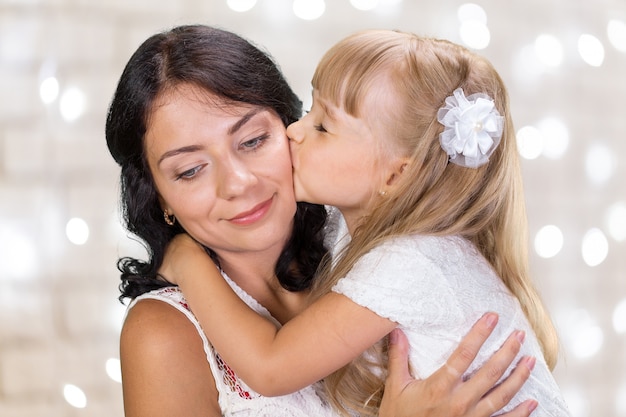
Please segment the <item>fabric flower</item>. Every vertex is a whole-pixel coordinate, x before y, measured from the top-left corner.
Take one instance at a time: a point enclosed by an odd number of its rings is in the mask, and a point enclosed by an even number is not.
[[[503,118],[495,107],[494,101],[488,95],[480,93],[473,94],[466,98],[462,89],[458,88],[454,91],[452,96],[446,98],[444,107],[440,108],[437,115],[437,120],[446,128],[440,135],[440,142],[442,147],[450,157],[450,162],[466,167],[476,168],[486,163],[489,157],[500,142],[503,130]]]

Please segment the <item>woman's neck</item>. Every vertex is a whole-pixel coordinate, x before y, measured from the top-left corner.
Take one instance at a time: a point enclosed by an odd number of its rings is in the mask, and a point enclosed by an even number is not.
[[[262,252],[256,253],[240,253],[220,254],[220,265],[226,274],[242,289],[267,309],[279,322],[284,323],[302,311],[306,306],[307,292],[290,292],[282,287],[275,273],[275,267],[280,251],[273,253]]]

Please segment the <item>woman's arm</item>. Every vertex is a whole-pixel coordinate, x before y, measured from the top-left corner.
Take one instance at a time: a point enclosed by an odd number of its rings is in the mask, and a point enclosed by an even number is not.
[[[385,417],[490,417],[509,403],[529,377],[534,365],[534,358],[523,357],[510,375],[494,389],[494,386],[508,368],[520,350],[521,340],[518,334],[514,334],[506,340],[502,347],[486,362],[472,378],[464,381],[463,376],[473,361],[476,355],[495,327],[497,316],[493,314],[486,314],[477,322],[463,339],[445,364],[436,372],[424,380],[415,380],[410,374],[408,366],[408,341],[402,332],[396,328],[390,335],[389,360],[388,367],[389,371],[379,415]],[[511,411],[500,415],[504,417],[528,417],[537,406],[537,401],[530,399],[523,402]]]
[[[140,300],[129,312],[123,325],[120,340],[120,354],[122,370],[122,381],[125,417],[169,417],[175,415],[221,417],[221,413],[217,399],[217,392],[211,370],[204,351],[202,341],[192,323],[181,313],[165,303],[157,300]]]
[[[395,328],[396,324],[353,302],[345,296],[334,293],[327,294],[279,329],[248,307],[232,290],[219,273],[216,267],[200,246],[187,235],[179,235],[170,243],[161,271],[162,275],[172,282],[177,282],[211,342],[225,361],[251,388],[265,396],[277,396],[297,391],[323,378],[351,361]]]

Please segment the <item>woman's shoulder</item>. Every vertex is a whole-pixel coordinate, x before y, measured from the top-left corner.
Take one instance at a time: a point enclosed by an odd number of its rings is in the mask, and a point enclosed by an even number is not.
[[[191,414],[200,412],[205,415],[221,415],[217,401],[217,392],[209,364],[206,359],[202,341],[193,323],[178,309],[167,303],[157,299],[144,298],[136,301],[124,320],[120,337],[120,354],[124,384],[125,407],[130,415],[149,415],[162,416],[176,414]],[[189,381],[194,383],[172,385],[171,381]],[[177,385],[188,387],[183,389]]]
[[[158,299],[144,298],[136,301],[128,311],[123,324],[120,339],[122,346],[126,345],[132,348],[141,350],[145,355],[154,356],[153,359],[167,358],[169,354],[176,353],[177,349],[189,342],[199,340],[196,328],[182,312],[168,303]]]

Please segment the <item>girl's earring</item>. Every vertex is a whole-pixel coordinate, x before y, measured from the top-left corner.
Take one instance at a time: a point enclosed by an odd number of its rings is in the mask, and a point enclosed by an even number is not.
[[[165,209],[163,213],[165,223],[169,225],[169,226],[173,226],[175,223],[175,217],[173,214],[170,216]]]
[[[386,191],[379,191],[378,194],[382,197],[384,197],[386,195]]]

